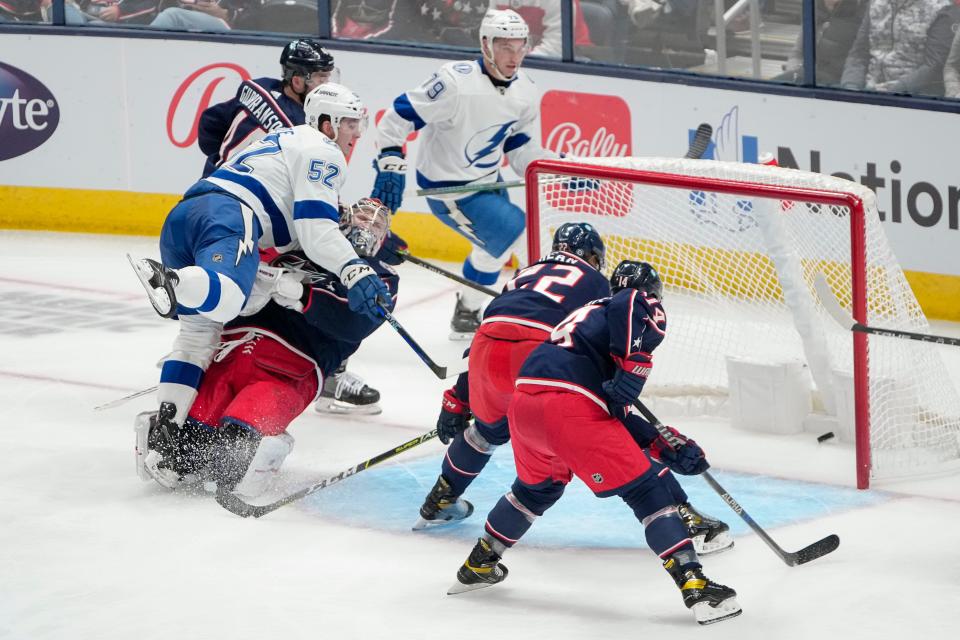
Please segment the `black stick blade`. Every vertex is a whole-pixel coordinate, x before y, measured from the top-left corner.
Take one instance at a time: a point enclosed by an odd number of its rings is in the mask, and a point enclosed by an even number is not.
[[[713,131],[711,126],[707,123],[703,123],[698,126],[693,139],[684,158],[693,159],[698,159],[702,157],[708,148]]]
[[[244,518],[251,517],[257,518],[269,511],[263,511],[263,508],[248,504],[231,492],[218,488],[215,497],[216,501],[224,508],[234,514]]]
[[[795,560],[794,564],[798,565],[807,563],[830,553],[836,550],[839,546],[840,540],[837,535],[833,534],[800,550],[793,554]]]

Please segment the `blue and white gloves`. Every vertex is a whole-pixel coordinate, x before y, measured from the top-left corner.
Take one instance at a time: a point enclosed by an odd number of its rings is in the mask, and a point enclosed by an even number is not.
[[[340,280],[348,288],[348,304],[351,311],[364,314],[372,320],[376,320],[384,316],[379,309],[380,304],[386,307],[392,304],[392,298],[386,285],[373,269],[364,260],[357,258],[346,263],[340,274]]]
[[[400,147],[389,147],[381,151],[380,155],[372,162],[377,174],[370,197],[378,199],[394,213],[398,210],[402,202],[406,176],[407,162]]]

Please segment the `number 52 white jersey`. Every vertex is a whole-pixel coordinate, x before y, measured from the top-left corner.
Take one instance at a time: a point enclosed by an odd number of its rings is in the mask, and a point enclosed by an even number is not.
[[[345,180],[346,160],[338,144],[310,125],[302,125],[279,130],[254,143],[219,168],[205,180],[238,198],[253,211],[263,232],[258,244],[261,249],[274,247],[281,252],[302,248],[310,260],[329,271],[338,275],[347,261],[358,258],[356,252],[339,230],[339,193]]]

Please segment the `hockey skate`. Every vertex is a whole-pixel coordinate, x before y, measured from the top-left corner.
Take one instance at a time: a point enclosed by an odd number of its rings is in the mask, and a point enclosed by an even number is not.
[[[702,625],[713,624],[739,615],[743,612],[736,599],[736,592],[731,588],[714,582],[704,575],[701,568],[690,569],[686,571],[681,570],[679,563],[674,556],[669,556],[662,564],[674,580],[681,592],[684,603],[694,614],[696,621]]]
[[[379,391],[367,385],[361,377],[345,370],[345,363],[335,373],[324,380],[324,385],[319,398],[314,406],[314,410],[319,413],[365,415],[374,415],[381,414],[382,410],[379,404],[380,395]]]
[[[481,309],[472,310],[468,309],[463,303],[462,295],[458,293],[455,309],[450,323],[451,331],[449,338],[452,340],[471,340],[481,324]]]
[[[503,581],[508,576],[508,568],[500,563],[501,555],[495,552],[485,538],[480,538],[467,559],[457,572],[457,581],[448,590],[447,595],[454,595],[491,586]]]
[[[452,489],[444,476],[440,475],[420,509],[420,517],[413,527],[414,531],[421,530],[430,527],[445,525],[465,519],[473,513],[474,507],[470,502],[453,495]]]
[[[734,540],[729,533],[729,526],[725,523],[710,516],[699,512],[688,502],[679,505],[678,510],[687,527],[695,549],[698,555],[707,555],[721,552],[734,547]]]
[[[136,261],[127,253],[127,258],[146,291],[150,302],[160,317],[169,318],[176,316],[177,301],[175,294],[175,287],[179,280],[177,274],[154,260],[145,258]]]
[[[152,479],[165,488],[178,489],[193,487],[202,483],[201,474],[206,464],[208,449],[212,436],[201,428],[179,427],[169,419],[177,412],[173,403],[162,403],[160,410],[140,413],[135,419],[137,474],[143,481]]]

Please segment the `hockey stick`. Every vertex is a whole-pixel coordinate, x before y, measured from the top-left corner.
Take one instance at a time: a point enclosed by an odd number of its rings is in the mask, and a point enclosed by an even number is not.
[[[394,252],[404,260],[412,263],[440,275],[481,292],[492,297],[499,296],[498,292],[493,289],[484,286],[453,273],[415,256],[404,250],[398,250]]]
[[[486,191],[494,191],[502,189],[521,187],[525,186],[524,180],[514,180],[516,181],[494,182],[445,187],[440,187],[429,189],[420,189],[416,191],[416,195],[428,197],[439,195],[445,195],[463,193],[468,193]]]
[[[782,560],[790,567],[809,562],[830,553],[838,548],[840,541],[838,535],[832,534],[796,552],[786,552],[765,532],[730,494],[718,483],[708,471],[704,471],[701,475],[713,489],[735,513],[743,519],[747,524],[767,545]],[[640,412],[658,431],[671,447],[680,444],[678,440],[641,401],[637,400],[633,404]]]
[[[520,187],[526,186],[522,179],[513,181],[496,182],[424,189],[416,190],[416,196],[431,196],[496,190]],[[711,126],[707,123],[700,123],[684,157],[690,159],[701,158],[708,148],[713,131]]]
[[[121,405],[131,400],[157,391],[158,387],[157,385],[138,391],[134,393],[98,406],[94,407],[93,411],[100,411],[113,408]]]
[[[448,367],[439,365],[428,355],[414,338],[410,335],[393,315],[382,305],[378,304],[378,308],[386,320],[391,326],[404,340],[440,380],[444,379],[448,377]]]
[[[956,338],[929,334],[924,334],[892,329],[879,328],[865,325],[856,321],[840,304],[823,275],[819,273],[814,280],[814,287],[827,313],[843,328],[851,331],[869,334],[954,346],[960,346],[960,339]]]
[[[701,123],[697,128],[693,138],[690,143],[688,150],[684,158],[689,159],[701,159],[709,145],[713,131],[711,126],[707,123]]]
[[[336,475],[326,478],[271,503],[261,506],[249,504],[236,495],[224,489],[218,488],[216,495],[216,501],[223,507],[232,513],[245,518],[250,517],[259,518],[287,504],[294,502],[386,460],[392,458],[437,436],[437,430],[428,432],[358,464]]]

